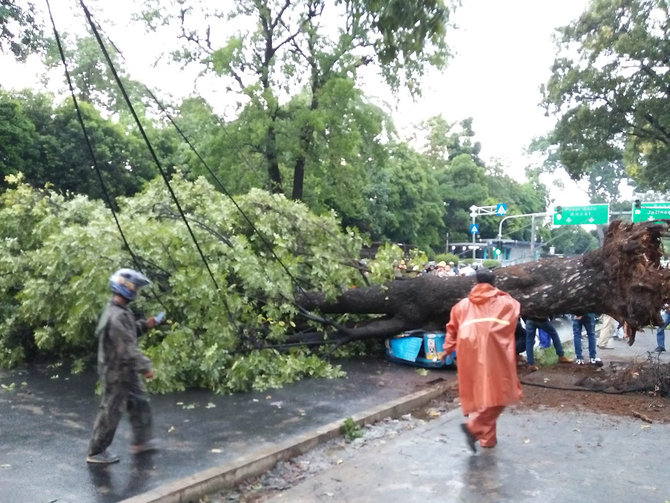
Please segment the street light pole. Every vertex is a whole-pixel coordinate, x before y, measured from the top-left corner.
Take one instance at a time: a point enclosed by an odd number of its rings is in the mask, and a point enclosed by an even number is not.
[[[473,260],[476,259],[476,249],[474,245],[476,244],[476,232],[473,232],[472,230],[476,224],[476,218],[478,207],[474,205],[470,207],[472,220],[472,224],[471,231],[473,247],[472,248],[472,256]]]

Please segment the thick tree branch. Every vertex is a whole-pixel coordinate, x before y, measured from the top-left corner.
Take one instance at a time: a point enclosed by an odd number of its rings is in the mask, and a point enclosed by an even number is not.
[[[634,334],[644,326],[661,324],[660,311],[670,300],[670,270],[661,267],[661,236],[667,233],[670,220],[659,223],[624,223],[617,221],[610,223],[602,248],[583,255],[567,259],[553,258],[495,270],[497,285],[520,301],[523,315],[538,317],[591,312],[609,314],[621,323],[627,323],[630,345],[634,342]],[[448,277],[423,276],[415,279],[396,281],[383,285],[349,290],[333,300],[327,300],[320,292],[298,297],[298,302],[307,309],[328,313],[370,314],[375,317],[368,322],[349,329],[346,335],[350,340],[390,336],[412,329],[443,330],[449,318],[451,307],[461,299],[467,296],[474,283],[473,277]]]

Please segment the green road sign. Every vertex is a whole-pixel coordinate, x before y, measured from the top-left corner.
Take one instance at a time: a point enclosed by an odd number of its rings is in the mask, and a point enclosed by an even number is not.
[[[591,204],[593,205],[575,206],[564,207],[558,206],[554,208],[554,216],[553,221],[554,225],[575,225],[592,224],[596,225],[603,224],[607,224],[609,220],[609,204]]]
[[[665,219],[670,218],[670,202],[644,202],[640,204],[640,208],[633,207],[632,218],[632,222],[640,222],[651,221],[659,219]]]

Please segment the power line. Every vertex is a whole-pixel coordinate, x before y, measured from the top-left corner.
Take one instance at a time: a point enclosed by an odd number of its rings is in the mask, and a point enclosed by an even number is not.
[[[158,157],[153,147],[130,100],[123,84],[120,78],[105,46],[86,6],[82,0],[80,0],[80,4],[87,18],[92,31],[101,49],[109,67],[129,109],[129,110],[152,157],[184,222],[206,268],[218,292],[219,287],[214,276],[184,213],[182,208]]]
[[[104,196],[111,211],[115,222],[123,242],[137,268],[141,271],[141,267],[137,258],[127,240],[117,216],[112,200],[103,177],[93,148],[91,144],[89,136],[74,89],[64,53],[60,37],[53,17],[49,0],[46,0],[48,10],[61,60],[64,66],[65,75],[70,90],[78,120],[83,132],[85,142],[93,163],[94,168],[99,180]]]
[[[198,151],[166,108],[147,85],[143,85],[144,89],[158,106],[161,111],[167,118],[180,136],[207,171],[220,189],[229,199],[245,220],[255,234],[259,236],[260,240],[275,260],[282,268],[294,284],[305,296],[309,296],[295,276],[291,273],[283,262],[276,253],[272,245],[258,229],[246,213],[240,206],[227,188]],[[125,60],[125,58],[122,53],[110,38],[107,35],[107,39],[116,52]],[[241,152],[237,146],[233,146],[240,152],[242,158],[249,168],[251,168],[251,164],[246,156]],[[90,23],[93,22],[90,12],[86,12]],[[108,57],[108,61],[111,67],[110,59]],[[101,49],[105,50],[101,44]],[[213,115],[214,113],[210,108]]]

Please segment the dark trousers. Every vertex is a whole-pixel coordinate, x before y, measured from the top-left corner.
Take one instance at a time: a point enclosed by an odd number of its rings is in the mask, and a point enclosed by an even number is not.
[[[533,365],[535,361],[534,358],[534,348],[536,329],[543,329],[550,336],[555,348],[556,353],[559,357],[564,356],[564,352],[560,338],[555,328],[549,320],[539,320],[528,318],[526,321],[526,352],[528,364]]]
[[[142,381],[137,375],[130,383],[116,380],[103,379],[103,393],[98,413],[95,420],[92,436],[89,444],[88,455],[92,456],[101,453],[111,445],[117,428],[124,410],[128,412],[133,435],[133,444],[138,445],[147,442],[152,436],[152,417],[151,410]]]

